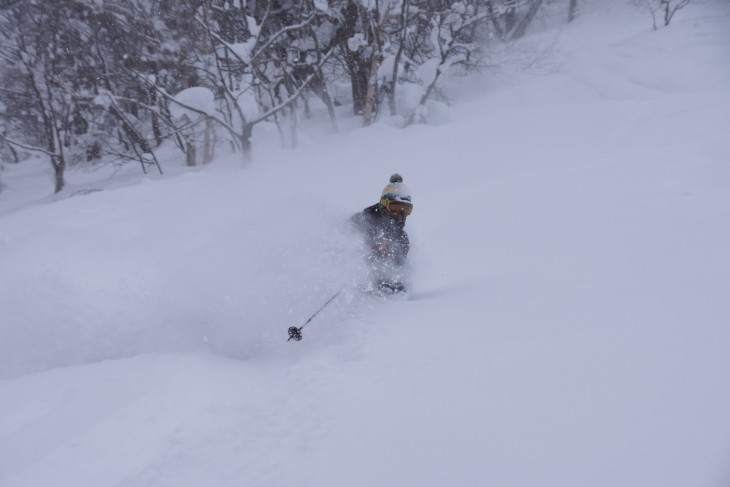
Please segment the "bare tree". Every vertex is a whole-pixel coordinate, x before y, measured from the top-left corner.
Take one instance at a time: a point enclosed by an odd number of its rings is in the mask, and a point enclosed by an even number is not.
[[[64,172],[67,166],[67,151],[74,133],[74,123],[82,124],[83,120],[78,114],[78,108],[73,96],[74,92],[68,77],[67,52],[63,43],[69,40],[63,31],[65,25],[65,1],[51,6],[30,1],[12,5],[4,11],[0,27],[3,39],[0,55],[12,68],[3,72],[3,97],[5,101],[5,111],[2,117],[14,124],[8,132],[22,131],[28,140],[19,140],[12,136],[3,135],[4,141],[14,146],[48,156],[54,171],[54,189],[58,194],[65,186]]]
[[[316,11],[308,12],[295,23],[281,24],[270,2],[257,3],[259,21],[232,7],[222,12],[213,1],[208,0],[199,7],[195,20],[205,33],[214,64],[206,72],[207,80],[216,94],[220,106],[215,114],[178,99],[162,87],[148,83],[166,100],[201,116],[210,123],[214,123],[228,133],[233,146],[242,153],[244,160],[250,160],[252,155],[251,139],[255,125],[267,120],[275,120],[279,114],[293,109],[296,102],[321,74],[321,67],[333,54],[334,46],[319,56],[311,65],[308,76],[297,79],[293,75],[286,48],[295,32],[298,38],[305,36],[308,28],[323,14]],[[236,29],[229,29],[225,17],[234,14],[238,19]],[[138,73],[139,80],[148,79],[143,73]]]
[[[397,39],[396,40],[397,49],[394,57],[392,74],[390,80],[388,80],[386,92],[388,97],[390,115],[393,116],[397,115],[396,98],[396,91],[398,83],[399,68],[406,44],[408,30],[410,0],[403,0],[399,18],[400,24],[399,28],[396,32]]]
[[[658,29],[657,20],[657,16],[661,14],[663,25],[665,27],[669,25],[677,11],[685,7],[691,3],[691,0],[643,0],[642,4],[648,9],[652,17],[653,27],[654,31]]]
[[[384,58],[383,48],[384,40],[385,28],[389,18],[396,3],[389,0],[380,1],[376,0],[372,9],[368,11],[368,19],[370,23],[370,30],[373,36],[372,48],[373,52],[370,61],[370,65],[367,80],[367,86],[365,98],[365,103],[363,111],[363,125],[368,126],[373,122],[374,112],[379,101],[375,99],[378,88],[378,71]]]
[[[103,160],[116,163],[138,162],[144,172],[154,167],[162,171],[155,152],[164,143],[176,144],[189,164],[210,162],[216,141],[225,141],[246,160],[251,159],[253,127],[262,122],[275,123],[285,145],[295,145],[299,115],[308,116],[308,98],[315,94],[325,104],[332,127],[336,128],[335,101],[329,92],[333,81],[349,81],[354,114],[362,115],[364,126],[373,123],[384,109],[397,116],[399,95],[421,89],[417,109],[403,114],[407,124],[422,121],[428,101],[442,96],[440,84],[447,73],[485,66],[489,42],[512,41],[525,34],[545,0],[247,0],[126,0],[122,2],[91,2],[84,0],[0,0],[0,117],[5,123],[1,143],[17,160],[17,148],[47,155],[54,169],[56,192],[64,188],[64,171],[69,164]],[[668,22],[690,0],[643,0],[652,3]],[[208,89],[212,103],[205,109],[178,96],[188,88]],[[188,117],[171,116],[174,106],[185,108]],[[573,19],[578,0],[569,0],[569,17]]]
[[[435,65],[431,79],[423,80],[426,88],[420,99],[418,106],[410,116],[406,124],[409,125],[422,120],[424,116],[423,110],[427,102],[431,97],[442,75],[446,73],[453,66],[460,65],[465,67],[476,66],[479,62],[477,32],[481,24],[487,22],[491,17],[490,12],[478,1],[471,2],[459,2],[458,8],[451,8],[451,5],[443,4],[441,10],[429,11],[428,16],[431,23],[430,32],[432,59]]]
[[[376,53],[374,33],[372,29],[373,24],[370,20],[371,15],[369,9],[359,1],[353,0],[346,0],[343,5],[338,4],[337,17],[337,27],[331,43],[338,47],[338,57],[343,60],[343,64],[350,81],[353,105],[353,111],[357,116],[364,113],[367,96],[368,82],[372,64],[372,58]]]
[[[159,63],[163,36],[158,39],[152,21],[144,10],[145,2],[128,1],[122,4],[65,0],[53,1],[30,0],[16,3],[0,11],[1,35],[0,53],[7,67],[1,70],[2,82],[0,86],[4,109],[0,115],[7,123],[5,141],[16,147],[48,155],[54,169],[54,186],[57,193],[65,186],[64,174],[67,166],[108,156],[123,160],[138,160],[146,172],[147,165],[154,165],[162,172],[152,147],[162,143],[163,137],[160,122],[163,117],[153,98],[155,93],[145,89],[128,70]],[[107,95],[100,104],[100,95]]]
[[[676,12],[689,4],[691,0],[660,0],[660,6],[662,7],[664,14],[664,25],[668,26]]]

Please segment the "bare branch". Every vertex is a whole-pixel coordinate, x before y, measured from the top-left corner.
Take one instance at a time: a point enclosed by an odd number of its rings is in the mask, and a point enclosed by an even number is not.
[[[54,153],[44,149],[37,147],[28,145],[9,138],[3,135],[0,135],[0,140],[8,143],[9,144],[25,150],[33,151],[34,152],[38,152],[51,157],[58,157],[59,155],[58,153]]]
[[[324,64],[335,51],[336,47],[333,47],[325,54],[317,65],[317,69],[314,70],[313,73],[308,76],[298,89],[283,102],[279,106],[274,107],[250,122],[251,125],[254,125],[277,113],[286,107],[298,98],[305,89],[307,89],[312,80],[317,76],[317,70],[323,66]]]

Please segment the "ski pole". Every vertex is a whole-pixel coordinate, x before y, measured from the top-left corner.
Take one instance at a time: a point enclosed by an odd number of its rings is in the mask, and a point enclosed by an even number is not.
[[[296,341],[301,341],[302,337],[301,330],[309,323],[324,309],[340,294],[342,290],[339,290],[326,302],[300,327],[293,326],[288,329],[289,338],[288,338],[287,342],[293,339]]]

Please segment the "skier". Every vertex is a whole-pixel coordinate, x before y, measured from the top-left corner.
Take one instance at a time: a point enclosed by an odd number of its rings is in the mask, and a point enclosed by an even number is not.
[[[398,174],[393,174],[390,179],[390,183],[384,188],[379,202],[352,216],[351,221],[359,231],[363,234],[367,248],[366,259],[371,270],[372,286],[371,290],[379,294],[392,294],[398,292],[405,291],[403,280],[406,271],[405,264],[410,245],[408,236],[404,229],[407,217],[411,214],[413,207],[409,190],[403,183],[403,178]]]

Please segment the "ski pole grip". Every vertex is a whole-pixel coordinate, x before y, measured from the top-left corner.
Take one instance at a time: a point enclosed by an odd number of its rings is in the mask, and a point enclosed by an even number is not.
[[[302,339],[301,329],[294,326],[293,326],[288,329],[289,338],[287,341],[293,340],[297,341],[301,341]]]

